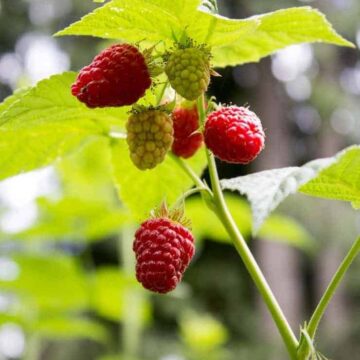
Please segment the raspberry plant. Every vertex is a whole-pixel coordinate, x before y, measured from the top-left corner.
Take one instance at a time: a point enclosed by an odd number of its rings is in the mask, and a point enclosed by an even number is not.
[[[242,127],[244,122],[243,115],[236,118],[239,123],[232,129],[234,119],[220,108],[213,113],[215,105],[205,106],[205,92],[214,69],[254,62],[292,44],[316,42],[352,47],[353,45],[336,33],[324,16],[318,10],[308,7],[291,8],[239,20],[231,20],[218,14],[216,1],[186,0],[112,0],[57,34],[94,36],[127,43],[110,49],[126,48],[137,50],[131,56],[127,53],[99,55],[98,61],[82,70],[79,76],[71,71],[39,82],[35,87],[17,91],[0,105],[0,141],[2,152],[0,175],[2,179],[51,164],[95,138],[102,138],[102,146],[111,153],[114,183],[118,190],[119,197],[134,219],[143,221],[149,211],[154,208],[165,198],[170,205],[191,193],[200,192],[209,210],[221,221],[271,314],[291,358],[300,360],[320,358],[314,344],[315,335],[320,321],[336,289],[348,268],[360,250],[360,237],[355,242],[334,276],[310,319],[296,336],[284,315],[263,274],[229,211],[222,190],[231,189],[247,196],[253,212],[253,234],[257,232],[266,218],[287,196],[298,191],[308,195],[351,202],[354,209],[360,209],[360,146],[351,146],[331,158],[315,160],[303,166],[270,170],[236,178],[219,180],[214,155],[219,155],[218,149],[226,145],[226,155],[236,150],[230,161],[237,163],[244,163],[254,159],[263,146],[263,133],[255,115],[251,113],[261,139],[255,150],[248,148],[254,145],[253,134]],[[231,133],[231,142],[222,145],[222,138],[213,136],[204,151],[199,151],[186,161],[169,151],[164,159],[165,152],[171,148],[172,139],[165,142],[156,156],[156,141],[172,135],[172,120],[166,113],[170,113],[180,96],[196,102],[201,131],[211,125],[206,120],[215,119],[225,133]],[[148,260],[150,268],[156,276],[143,276],[144,268],[140,268],[139,280],[152,290],[164,280],[162,268],[164,264],[152,264],[153,257],[169,258],[162,250],[158,255],[155,251]],[[179,269],[175,281],[162,290],[170,290],[180,278],[192,255],[189,245],[183,265],[173,258]],[[172,217],[165,214],[161,224],[174,240]],[[142,127],[136,114],[140,107],[146,115],[149,111],[158,114],[149,122],[147,116]],[[211,185],[206,184],[200,176],[206,166],[209,170]],[[152,251],[153,243],[145,241],[140,256]],[[159,117],[167,119],[164,126],[153,127]],[[170,248],[181,252],[176,241],[172,241]],[[137,72],[129,76],[139,66],[146,78]],[[159,236],[155,234],[154,244],[159,244]],[[178,95],[169,92],[170,85]],[[72,83],[74,93],[81,101],[71,94]],[[152,87],[141,97],[152,82]],[[84,99],[90,94],[91,102]],[[189,240],[192,235],[186,230]],[[242,157],[246,153],[246,161]]]

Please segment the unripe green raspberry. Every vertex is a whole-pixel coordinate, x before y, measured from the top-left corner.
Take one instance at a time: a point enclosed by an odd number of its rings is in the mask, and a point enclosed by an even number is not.
[[[204,49],[196,47],[188,47],[190,48],[181,49],[174,51],[169,57],[165,67],[165,72],[167,75],[171,85],[178,94],[188,100],[195,100],[203,93],[207,90],[210,80],[210,57],[208,52]]]
[[[129,118],[126,126],[127,128],[127,142],[129,147],[131,160],[140,170],[150,169],[161,163],[164,159],[173,142],[173,124],[171,119],[164,111],[153,109],[148,109],[140,112],[132,114]]]

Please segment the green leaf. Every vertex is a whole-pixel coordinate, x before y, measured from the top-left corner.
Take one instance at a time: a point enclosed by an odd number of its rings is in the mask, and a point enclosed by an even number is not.
[[[118,206],[119,202],[114,194],[114,188],[111,175],[111,153],[108,138],[101,137],[89,142],[79,151],[63,159],[57,163],[56,169],[62,185],[63,193],[63,197],[70,198],[75,198],[84,201],[98,202],[106,204],[110,207]]]
[[[10,96],[6,98],[5,99],[1,104],[0,102],[0,119],[9,108],[17,101],[23,96],[31,89],[28,88],[24,88],[16,90],[11,96]]]
[[[360,205],[360,146],[352,146],[337,155],[335,163],[320,172],[317,177],[316,177],[301,187],[299,191],[305,194],[318,197],[352,202],[352,204],[355,209],[359,209]]]
[[[95,133],[101,130],[96,124],[85,121],[79,121],[75,124],[45,124],[41,126],[37,126],[33,128],[23,129],[21,131],[4,129],[0,128],[0,151],[2,155],[0,161],[0,179],[4,179],[8,177],[49,165],[59,158],[75,150],[87,140]]]
[[[273,210],[289,195],[297,192],[298,188],[316,176],[320,171],[334,162],[334,158],[329,158],[312,161],[301,167],[291,167],[264,171],[245,176],[229,179],[220,180],[222,188],[239,192],[247,197],[251,205],[253,216],[253,232],[256,233],[260,228],[264,221]]]
[[[107,131],[112,124],[118,124],[127,119],[127,115],[128,107],[104,109],[89,109],[75,97],[71,93],[71,86],[76,77],[76,73],[68,72],[59,75],[55,75],[47,79],[40,81],[35,87],[23,91],[7,100],[12,103],[2,114],[0,111],[0,129],[5,130],[20,130],[31,129],[35,126],[54,124],[58,125],[71,123],[75,127],[79,121],[85,121],[93,125],[97,122],[99,127],[96,133],[103,133]],[[102,130],[99,125],[102,125]]]
[[[258,61],[262,58],[290,45],[311,42],[322,42],[345,46],[354,46],[349,42],[338,35],[322,13],[310,7],[302,7],[285,9],[266,14],[239,20],[230,19],[225,17],[198,9],[200,1],[196,0],[135,0],[131,1],[119,0],[113,0],[67,28],[57,33],[57,35],[87,35],[133,42],[140,42],[145,39],[151,44],[164,43],[166,47],[171,47],[174,41],[178,41],[185,35],[200,43],[207,43],[212,49],[213,58],[212,62],[215,67],[222,67]]]
[[[196,9],[200,3],[200,0],[177,0],[173,1],[165,0],[113,0],[58,33],[55,35],[87,35],[111,39],[119,39],[133,42],[137,42],[145,40],[155,43],[160,42],[165,42],[170,46],[175,38],[180,38],[186,26],[194,20],[197,13]]]
[[[21,299],[22,313],[29,318],[36,316],[35,311],[73,311],[87,308],[88,304],[88,297],[85,278],[74,258],[66,256],[56,253],[56,256],[38,255],[29,256],[21,255],[16,256],[12,259],[18,268],[19,272],[13,280],[0,280],[0,287],[2,290],[16,294]]]
[[[78,101],[75,97],[71,95],[70,87],[75,78],[75,73],[64,73],[39,82],[33,89],[26,89],[16,93],[5,101],[0,107],[0,150],[2,155],[0,162],[0,179],[15,175],[51,164],[58,158],[70,153],[95,135],[102,135],[108,132],[113,123],[120,123],[127,118],[126,109],[89,109]]]
[[[72,152],[93,136],[94,133],[98,133],[101,129],[95,124],[84,120],[80,120],[73,124],[46,124],[32,128],[17,130],[2,129],[0,125],[0,151],[2,155],[0,161],[0,179],[4,179],[8,177],[49,165],[60,157]]]
[[[118,141],[113,143],[112,152],[112,159],[114,180],[118,190],[120,198],[131,211],[137,222],[149,216],[150,210],[159,205],[162,200],[166,199],[170,204],[177,200],[181,195],[193,185],[192,181],[176,163],[170,156],[166,157],[165,161],[154,169],[143,171],[137,169],[130,159],[128,148],[125,141]],[[192,157],[189,161],[189,165],[200,175],[203,171],[206,165],[206,159],[203,151],[199,151],[196,156]]]
[[[80,339],[87,339],[102,343],[106,343],[108,340],[108,334],[105,328],[97,322],[83,318],[75,317],[63,317],[55,316],[52,314],[47,314],[50,316],[43,317],[37,324],[32,327],[32,331],[34,331],[43,338],[53,340]]]
[[[310,7],[293,8],[285,9],[262,15],[256,16],[243,20],[232,20],[221,18],[215,15],[207,14],[203,17],[214,18],[212,25],[212,35],[208,40],[210,45],[213,45],[213,66],[218,67],[232,66],[252,62],[257,62],[262,58],[290,45],[302,43],[322,42],[337,45],[353,47],[353,44],[338,35],[322,13],[317,10]],[[202,26],[201,17],[197,26]],[[248,28],[244,27],[247,23]]]
[[[116,267],[107,266],[97,269],[95,276],[93,286],[92,308],[101,316],[107,319],[117,322],[121,321],[126,313],[130,311],[138,312],[143,322],[149,321],[151,314],[151,306],[145,295],[143,290],[136,281],[134,277],[131,278],[122,272]],[[127,302],[129,295],[132,299],[132,302],[136,305],[136,309],[130,309],[131,303]]]

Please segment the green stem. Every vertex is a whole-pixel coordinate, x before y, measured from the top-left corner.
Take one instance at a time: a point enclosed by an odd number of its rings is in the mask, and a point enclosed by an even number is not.
[[[330,282],[320,301],[313,314],[310,320],[307,329],[309,334],[313,339],[315,335],[320,322],[330,302],[342,280],[345,274],[356,257],[360,251],[360,236],[352,246]]]
[[[195,184],[197,188],[204,190],[210,190],[203,182],[188,164],[180,158],[171,152],[170,151],[169,155],[187,174],[193,181]]]
[[[213,200],[215,204],[214,211],[220,220],[230,236],[236,249],[243,261],[245,266],[263,298],[281,335],[289,353],[292,359],[297,359],[297,352],[298,342],[279,305],[264,276],[241,233],[235,223],[227,207],[220,185],[215,160],[212,154],[206,148],[206,154],[208,161],[209,171],[213,193]],[[200,97],[198,101],[198,107],[200,120],[203,125],[205,121],[205,113],[204,98]]]
[[[156,102],[157,102],[157,106],[159,106],[160,105],[165,93],[166,89],[168,85],[168,81],[165,81],[165,82],[162,87],[160,92],[157,97]]]

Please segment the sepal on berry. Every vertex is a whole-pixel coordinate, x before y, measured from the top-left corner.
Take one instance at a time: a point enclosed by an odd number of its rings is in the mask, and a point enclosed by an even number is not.
[[[180,224],[185,227],[191,230],[191,220],[185,216],[185,209],[184,204],[182,204],[173,208],[169,209],[165,200],[160,205],[152,210],[150,214],[151,218],[155,219],[156,218],[168,218],[168,219]]]

